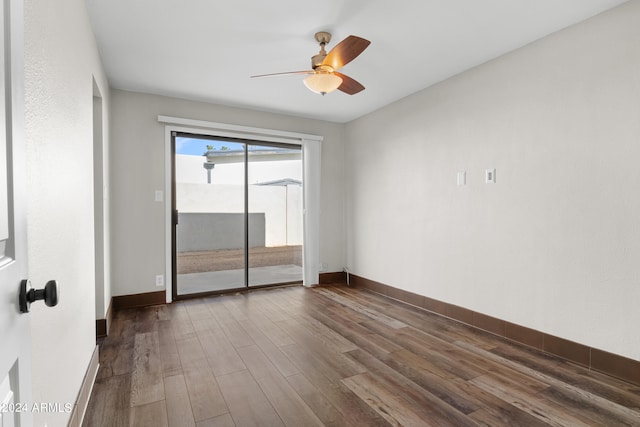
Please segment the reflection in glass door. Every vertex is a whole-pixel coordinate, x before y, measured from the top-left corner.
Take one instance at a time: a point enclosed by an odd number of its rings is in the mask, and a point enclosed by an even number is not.
[[[176,223],[174,227],[174,297],[268,285],[302,281],[302,173],[301,150],[296,146],[259,145],[242,141],[231,141],[187,134],[176,134],[174,138],[174,195],[173,199]]]

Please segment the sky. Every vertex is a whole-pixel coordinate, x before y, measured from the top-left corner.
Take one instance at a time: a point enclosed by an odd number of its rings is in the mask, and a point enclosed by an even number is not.
[[[212,145],[216,150],[220,150],[224,146],[229,147],[229,149],[242,149],[242,144],[224,141],[217,141],[206,139],[180,137],[176,137],[176,153],[189,155],[202,156],[207,150],[207,145]]]
[[[178,136],[176,139],[176,153],[186,155],[203,156],[207,150],[207,145],[213,146],[215,150],[220,150],[224,147],[228,147],[229,150],[242,150],[244,144],[226,141],[217,141],[209,139],[191,138]],[[273,147],[262,147],[254,145],[250,145],[249,151],[264,150],[273,150]]]

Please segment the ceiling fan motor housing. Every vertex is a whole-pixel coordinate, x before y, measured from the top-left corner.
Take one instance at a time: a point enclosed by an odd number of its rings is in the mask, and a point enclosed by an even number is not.
[[[311,59],[311,68],[315,70],[318,66],[322,65],[322,63],[324,60],[326,56],[326,53],[322,54],[321,52],[320,54],[314,55]]]

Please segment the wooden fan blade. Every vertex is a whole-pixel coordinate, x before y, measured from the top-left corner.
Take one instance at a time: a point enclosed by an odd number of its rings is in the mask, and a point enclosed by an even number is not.
[[[250,78],[269,77],[275,76],[290,75],[310,74],[314,74],[316,72],[313,70],[307,70],[303,71],[298,71],[286,72],[274,73],[258,75],[250,76]]]
[[[333,70],[337,70],[350,62],[362,53],[369,45],[371,41],[352,35],[350,35],[335,46],[327,55],[321,64],[332,66]]]
[[[365,87],[361,84],[352,78],[343,74],[336,72],[333,73],[338,76],[343,80],[342,84],[338,87],[338,91],[339,90],[350,95],[353,95],[365,89]]]

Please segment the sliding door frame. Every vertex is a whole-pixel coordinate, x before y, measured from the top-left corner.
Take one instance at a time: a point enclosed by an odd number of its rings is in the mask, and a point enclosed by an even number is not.
[[[292,149],[299,150],[302,155],[302,147],[298,144],[270,142],[223,137],[216,137],[199,133],[192,133],[171,131],[171,157],[172,161],[171,174],[171,200],[172,222],[171,242],[172,254],[172,274],[171,278],[172,290],[171,294],[174,301],[207,295],[216,294],[281,285],[286,285],[300,283],[300,281],[279,282],[271,284],[251,285],[250,280],[250,223],[249,219],[250,209],[249,182],[250,147],[268,147]],[[211,291],[206,291],[184,294],[178,294],[177,254],[178,226],[177,191],[176,168],[176,141],[179,137],[241,144],[243,148],[242,162],[243,166],[243,228],[243,276],[244,286],[239,288],[233,288]]]
[[[234,139],[248,143],[277,143],[300,146],[302,150],[303,168],[303,286],[313,286],[319,284],[319,234],[321,145],[323,136],[276,130],[165,116],[158,116],[158,122],[165,124],[165,193],[168,197],[173,194],[173,180],[174,149],[172,145],[172,132],[193,134],[223,139]],[[174,223],[175,208],[172,201],[165,202],[165,270],[166,302],[174,301],[173,289],[174,263],[173,259]],[[251,286],[246,289],[256,289],[261,286]]]

